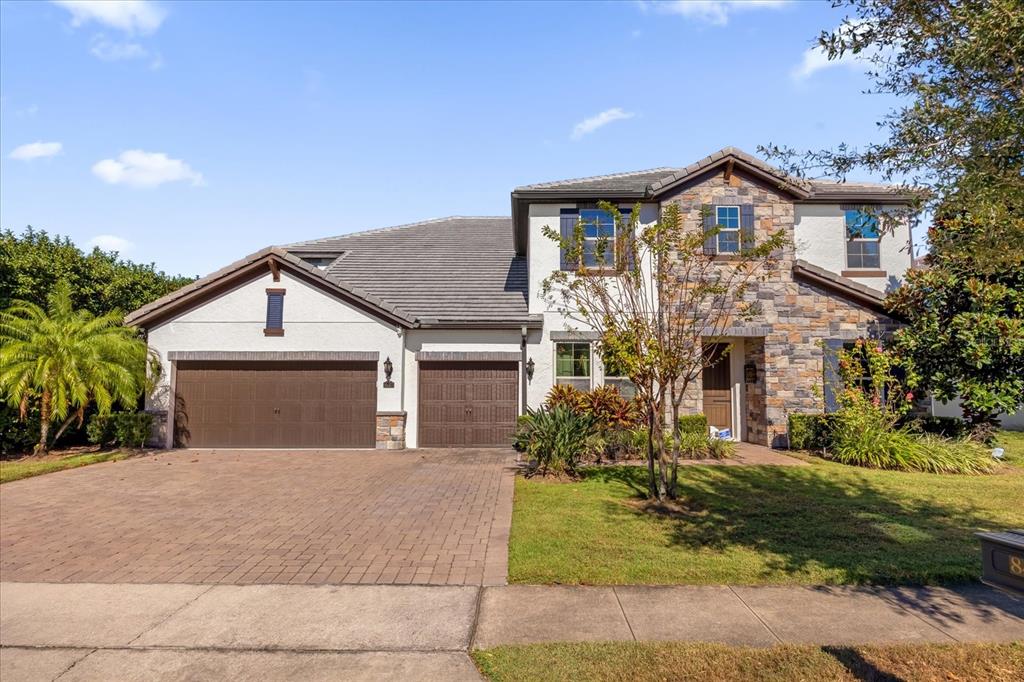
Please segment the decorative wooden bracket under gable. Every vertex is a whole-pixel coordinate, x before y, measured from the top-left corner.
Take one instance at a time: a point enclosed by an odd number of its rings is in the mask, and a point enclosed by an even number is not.
[[[277,262],[273,257],[268,260],[269,267],[272,274],[272,278],[274,282],[280,282],[280,275],[279,266]]]
[[[734,160],[730,158],[727,162],[725,166],[724,173],[724,179],[727,183],[731,180],[733,174],[734,164]]]

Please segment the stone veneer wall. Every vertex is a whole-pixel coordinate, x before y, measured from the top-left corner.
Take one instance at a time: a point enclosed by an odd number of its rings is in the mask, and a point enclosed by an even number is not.
[[[745,406],[747,427],[746,440],[755,443],[764,443],[768,442],[766,414],[766,391],[765,344],[763,338],[750,338],[745,340],[744,346],[745,352],[744,364],[753,363],[757,373],[757,382],[745,384],[746,402]]]
[[[755,239],[765,239],[775,231],[783,230],[790,242],[781,252],[778,267],[766,281],[756,283],[748,293],[748,300],[758,302],[759,314],[742,326],[768,327],[771,331],[761,339],[747,338],[747,362],[753,357],[758,370],[758,382],[755,386],[747,385],[747,441],[768,445],[785,446],[788,414],[821,412],[823,408],[823,351],[819,344],[826,339],[854,339],[860,336],[878,336],[889,333],[897,326],[890,318],[855,304],[822,288],[794,280],[794,204],[790,196],[779,189],[737,171],[727,181],[720,170],[700,176],[662,201],[662,208],[674,203],[679,206],[683,229],[702,230],[702,208],[704,204],[754,204]],[[687,393],[683,404],[692,412],[702,409],[701,387],[697,381]]]
[[[378,412],[376,416],[376,448],[392,450],[405,449],[406,412]]]

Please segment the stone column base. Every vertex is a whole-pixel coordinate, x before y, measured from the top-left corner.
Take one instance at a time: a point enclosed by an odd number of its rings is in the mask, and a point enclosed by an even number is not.
[[[402,411],[394,412],[376,412],[376,449],[399,450],[405,448],[405,434],[406,412]]]

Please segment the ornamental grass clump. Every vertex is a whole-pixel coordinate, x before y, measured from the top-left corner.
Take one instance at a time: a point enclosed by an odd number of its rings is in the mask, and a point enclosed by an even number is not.
[[[604,445],[592,417],[573,410],[563,405],[528,411],[527,415],[521,418],[515,440],[517,445],[532,461],[530,474],[553,475],[575,475],[576,468],[583,457],[596,449],[603,449]]]
[[[825,456],[840,463],[874,468],[935,473],[979,474],[991,471],[994,464],[983,444],[966,438],[953,440],[930,434],[919,434],[899,422],[912,406],[913,392],[906,390],[898,375],[908,382],[914,381],[913,372],[894,355],[875,342],[859,339],[852,348],[839,352],[838,364],[844,387],[838,398],[841,406],[831,423],[830,444]]]

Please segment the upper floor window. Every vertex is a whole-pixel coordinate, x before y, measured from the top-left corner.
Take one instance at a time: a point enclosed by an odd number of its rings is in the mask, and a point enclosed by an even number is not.
[[[583,224],[583,265],[587,268],[615,268],[615,219],[609,212],[598,209],[581,209],[580,218]],[[599,247],[603,245],[604,254],[601,258]]]
[[[584,391],[591,390],[591,344],[586,342],[561,342],[556,344],[555,351],[555,383],[570,385]]]
[[[716,223],[720,230],[717,236],[717,253],[738,253],[740,249],[740,206],[716,206]]]
[[[878,269],[880,265],[880,259],[879,242],[880,236],[877,216],[855,209],[845,210],[845,219],[847,234],[847,267],[853,269]]]
[[[283,305],[285,289],[266,289],[267,298],[266,321],[266,325],[264,329],[264,334],[268,336],[284,336],[283,321]]]

